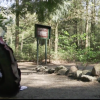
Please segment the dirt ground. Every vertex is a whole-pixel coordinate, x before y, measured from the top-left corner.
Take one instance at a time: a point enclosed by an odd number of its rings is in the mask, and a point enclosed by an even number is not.
[[[21,86],[27,86],[27,89],[20,91],[15,97],[9,98],[12,99],[100,99],[100,83],[98,82],[84,82],[73,79],[70,78],[64,75],[48,74],[38,73],[33,70],[37,65],[32,62],[19,62],[18,64],[22,74],[21,77]],[[73,65],[77,65],[74,63],[68,63],[62,64],[56,63],[58,64],[49,64],[45,65],[51,68],[54,68],[59,65],[63,65],[67,67],[68,68]],[[87,69],[92,69],[94,65],[92,64],[87,67]],[[82,69],[81,65],[79,68],[80,69]]]

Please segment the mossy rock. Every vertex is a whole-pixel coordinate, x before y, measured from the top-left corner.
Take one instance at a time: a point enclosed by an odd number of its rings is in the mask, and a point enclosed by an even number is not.
[[[55,72],[53,73],[59,73],[57,72],[61,69],[67,69],[65,66],[61,65],[59,67],[58,65],[55,69]]]
[[[92,76],[86,75],[82,75],[81,78],[82,81],[87,82],[97,81],[97,78]]]
[[[60,69],[57,74],[58,75],[66,75],[68,70],[66,67],[66,69],[64,68],[65,69]]]

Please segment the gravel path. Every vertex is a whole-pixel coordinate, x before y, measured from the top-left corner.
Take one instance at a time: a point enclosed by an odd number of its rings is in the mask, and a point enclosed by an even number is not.
[[[16,98],[25,99],[100,99],[100,83],[96,82],[83,82],[71,79],[70,79],[66,76],[60,76],[53,74],[50,75],[44,74],[45,75],[41,74],[37,74],[33,73],[33,74],[25,76],[26,75],[22,76],[22,80],[21,85],[23,85],[29,87],[25,90],[21,91],[17,94]]]
[[[27,86],[28,88],[24,90],[19,92],[15,97],[12,97],[13,100],[13,98],[20,99],[100,99],[100,83],[96,82],[84,82],[73,79],[71,79],[68,77],[63,75],[47,74],[37,73],[33,71],[32,71],[34,67],[36,67],[37,66],[32,63],[27,63],[23,62],[25,63],[18,63],[19,67],[20,68],[22,73],[21,80],[21,86]],[[71,67],[69,66],[75,65],[73,63],[71,64],[66,64],[66,67]],[[50,67],[55,67],[58,65],[47,65]],[[90,66],[90,70],[92,67],[93,66]]]

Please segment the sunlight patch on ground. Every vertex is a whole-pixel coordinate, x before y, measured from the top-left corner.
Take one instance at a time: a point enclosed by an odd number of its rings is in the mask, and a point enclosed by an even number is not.
[[[22,79],[21,84],[26,86],[33,87],[44,87],[45,86],[47,88],[62,87],[77,87],[75,86],[80,87],[84,87],[89,86],[95,84],[92,82],[84,82],[71,79],[70,79],[66,76],[61,76],[53,74],[32,74],[28,75],[24,76],[26,75],[22,75]]]

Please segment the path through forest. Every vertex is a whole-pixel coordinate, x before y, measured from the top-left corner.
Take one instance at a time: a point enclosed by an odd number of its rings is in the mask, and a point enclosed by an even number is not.
[[[21,79],[21,86],[27,86],[27,89],[21,91],[14,97],[12,98],[21,99],[100,99],[100,83],[96,82],[86,82],[78,81],[74,79],[70,79],[69,77],[63,75],[47,74],[37,73],[34,71],[32,70],[37,66],[31,62],[19,62],[18,64],[20,69],[21,69],[22,74]],[[69,63],[65,64],[59,64],[62,65],[63,65],[69,68],[71,66],[76,64],[74,63]],[[49,64],[46,66],[53,67],[53,68],[59,65],[54,64]],[[90,66],[86,67],[91,70],[94,65],[90,65]]]

